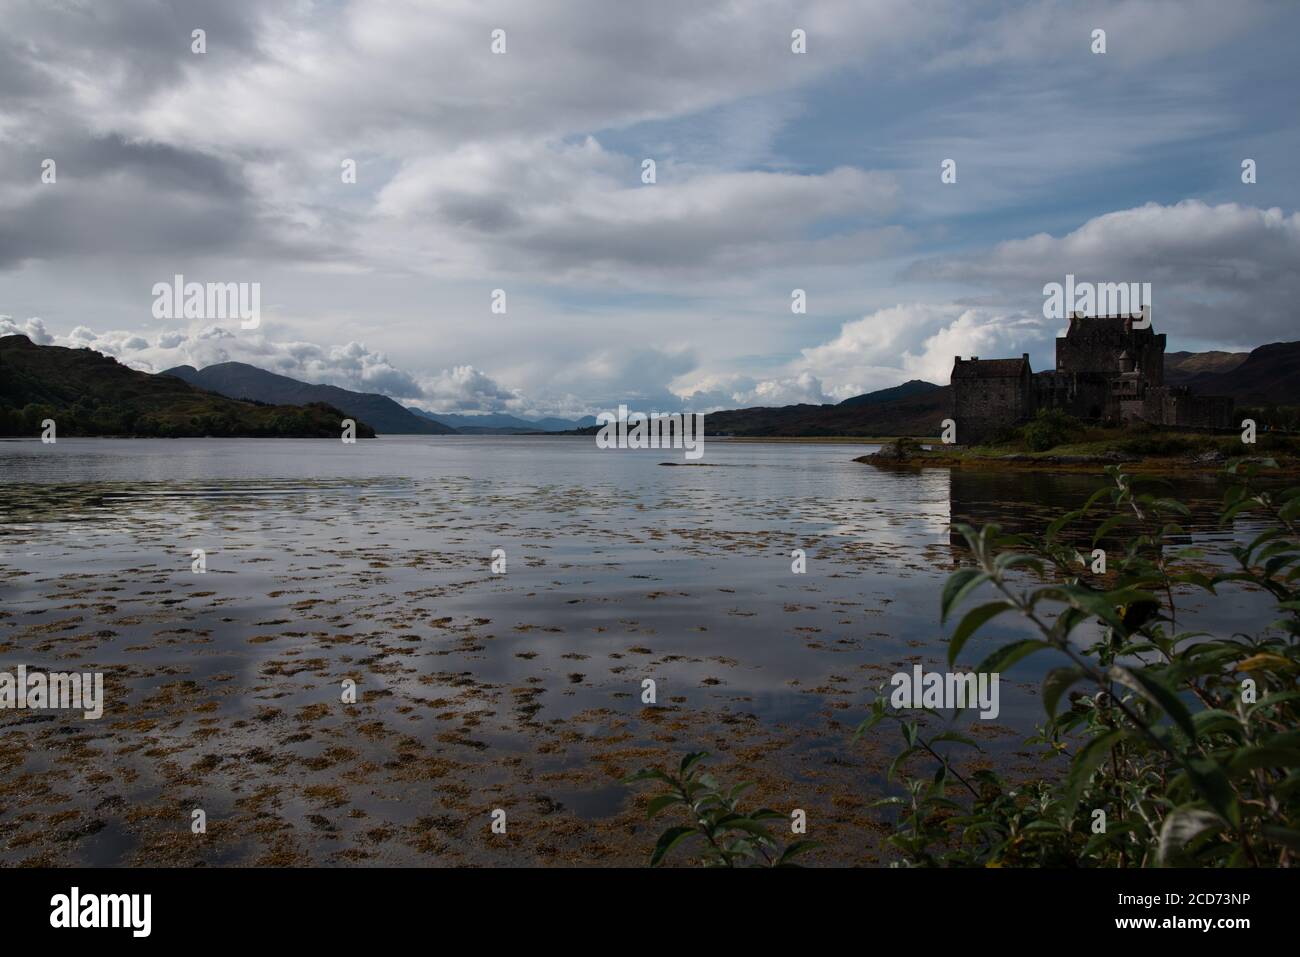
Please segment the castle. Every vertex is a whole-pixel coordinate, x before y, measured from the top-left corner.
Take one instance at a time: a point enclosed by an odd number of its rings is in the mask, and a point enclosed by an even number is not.
[[[1027,352],[1017,359],[955,358],[951,379],[957,442],[964,445],[978,444],[1032,417],[1038,409],[1057,409],[1082,420],[1103,423],[1145,422],[1166,426],[1231,429],[1235,401],[1230,397],[1193,394],[1187,388],[1164,385],[1165,334],[1156,335],[1141,314],[1089,318],[1072,313],[1066,335],[1056,340],[1056,369],[1033,373]]]

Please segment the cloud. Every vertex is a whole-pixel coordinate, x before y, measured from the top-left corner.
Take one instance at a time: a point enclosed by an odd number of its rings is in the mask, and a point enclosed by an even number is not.
[[[723,409],[760,406],[773,407],[796,404],[823,404],[837,401],[832,395],[828,394],[821,380],[809,372],[803,372],[796,375],[758,380],[742,375],[705,377],[694,382],[689,391],[683,395],[683,405],[692,411],[708,412]]]
[[[45,345],[53,344],[53,338],[46,330],[44,322],[38,318],[31,318],[20,324],[14,320],[11,316],[0,314],[0,336],[16,335],[26,335],[34,344]]]
[[[432,412],[491,411],[515,411],[529,402],[521,393],[505,389],[483,372],[469,365],[462,365],[443,371],[434,377],[423,380],[421,392],[426,400],[421,406]]]
[[[910,278],[977,284],[997,290],[1025,308],[1042,308],[1042,286],[1073,274],[1079,282],[1152,282],[1153,320],[1159,330],[1181,337],[1248,346],[1295,336],[1300,280],[1300,213],[1285,214],[1280,208],[1261,209],[1232,202],[1213,206],[1192,198],[1169,206],[1154,203],[1097,216],[1060,238],[1045,233],[999,243],[989,249],[960,256],[922,260],[909,269]]]
[[[1093,29],[1104,28],[1107,35],[1107,65],[1114,63],[1125,69],[1147,71],[1154,61],[1193,56],[1249,29],[1265,11],[1257,6],[1246,12],[1213,0],[1148,0],[1142,3],[1108,0],[1075,6],[1042,0],[989,11],[981,29],[959,39],[925,65],[931,70],[947,71],[963,67],[988,67],[1027,64],[1050,64],[1053,69],[1068,68],[1072,61],[1080,70],[1089,63]]]
[[[837,335],[824,343],[805,349],[779,375],[758,379],[743,375],[703,375],[683,378],[677,389],[691,407],[705,412],[722,408],[832,403],[916,378],[947,385],[955,355],[1012,356],[1027,352],[1039,354],[1039,367],[1049,360],[1052,336],[1040,317],[954,303],[908,303],[882,309],[842,325]]]
[[[5,5],[6,39],[0,39],[0,158],[6,168],[32,172],[0,187],[0,270],[30,260],[99,255],[162,259],[219,254],[258,263],[327,261],[435,271],[459,263],[497,269],[523,255],[523,267],[569,269],[595,251],[599,262],[692,263],[704,245],[724,252],[757,225],[756,243],[796,234],[838,192],[848,208],[889,187],[858,173],[791,175],[683,169],[671,182],[669,156],[660,156],[666,181],[654,200],[635,191],[641,156],[600,154],[592,132],[693,113],[802,85],[895,40],[936,29],[902,0],[876,2],[880,19],[839,10],[834,2],[769,2],[754,11],[686,0],[665,0],[653,13],[586,0],[548,8],[531,3],[447,3],[434,15],[420,2],[287,5],[123,2],[85,10],[14,1]],[[822,48],[801,62],[787,49],[793,21],[808,23]],[[359,183],[346,188],[338,175],[344,157],[359,161]],[[507,29],[508,55],[492,55],[488,35],[499,26]],[[422,230],[392,231],[406,214],[433,215]],[[44,158],[58,162],[58,183],[42,184],[37,173]],[[199,23],[207,33],[207,53],[192,54],[190,32]],[[494,236],[503,240],[485,252],[464,247]],[[437,245],[411,257],[410,242]],[[586,145],[562,145],[581,133]]]
[[[0,247],[0,309],[44,318],[49,330],[153,368],[239,359],[299,378],[373,390],[448,410],[502,410],[575,415],[630,400],[668,409],[685,398],[724,405],[834,400],[915,377],[945,381],[952,354],[1043,354],[1054,333],[1037,318],[1043,283],[1091,271],[1156,282],[1156,324],[1181,346],[1249,346],[1294,335],[1297,185],[1282,172],[1300,144],[1293,117],[1295,11],[1276,3],[946,0],[665,0],[653,7],[604,1],[448,0],[434,13],[415,0],[289,4],[137,0],[92,5],[0,0]],[[178,272],[198,281],[260,281],[266,320],[258,337],[205,328],[159,330],[149,317],[147,290]],[[1247,155],[1260,159],[1260,184],[1242,187],[1235,167]],[[810,314],[793,320],[786,307],[791,287],[809,291]],[[510,315],[486,319],[491,289],[509,291]],[[959,185],[939,184],[938,161],[958,159]],[[1092,28],[1108,30],[1107,55],[1087,52]],[[493,56],[488,33],[506,29],[509,53]],[[808,54],[790,53],[792,28],[807,29]],[[208,53],[190,53],[190,30],[207,30]],[[40,162],[57,159],[58,183],[40,183]],[[644,157],[657,160],[657,183],[639,181]],[[357,183],[340,180],[344,158],[358,161]]]
[[[64,336],[49,336],[39,318],[20,323],[0,314],[0,335],[23,334],[39,344],[93,349],[141,371],[156,373],[182,364],[201,369],[222,362],[244,362],[278,374],[317,384],[329,384],[356,391],[383,394],[404,402],[417,402],[440,411],[478,410],[503,411],[529,403],[521,394],[504,388],[483,372],[465,364],[423,378],[395,366],[385,354],[368,349],[363,343],[351,342],[331,348],[300,341],[275,341],[261,334],[236,333],[219,326],[194,326],[187,330],[170,329],[149,337],[123,330],[96,331],[80,325]]]
[[[955,355],[1016,355],[1042,347],[1050,335],[1033,315],[1005,313],[995,309],[965,306],[957,303],[909,303],[880,310],[844,325],[834,339],[803,351],[798,365],[829,383],[829,392],[839,400],[916,378],[947,385]]]
[[[816,238],[809,232],[819,224],[843,217],[881,217],[897,203],[897,185],[890,175],[841,166],[818,175],[760,171],[720,172],[660,162],[654,184],[642,184],[640,159],[610,152],[590,136],[578,143],[537,141],[471,145],[406,164],[377,194],[376,220],[364,229],[367,247],[414,268],[441,268],[468,273],[496,271],[498,275],[528,275],[553,281],[571,279],[642,284],[674,274],[713,276],[720,270],[751,273],[776,264],[823,261],[839,246],[844,257],[861,254],[870,242],[860,230]],[[877,255],[884,247],[883,239],[868,251]]]

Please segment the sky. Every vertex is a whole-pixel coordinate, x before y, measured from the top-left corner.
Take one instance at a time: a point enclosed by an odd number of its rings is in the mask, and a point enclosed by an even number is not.
[[[0,334],[22,332],[40,343],[91,347],[143,371],[238,360],[297,378],[387,395],[432,411],[577,416],[626,405],[661,412],[836,401],[917,378],[947,384],[954,356],[1030,356],[1035,369],[1051,368],[1061,322],[1043,317],[1044,285],[1056,281],[1151,282],[1154,325],[1174,350],[1245,349],[1300,337],[1300,71],[1294,51],[1300,4],[1281,0],[1106,2],[939,0],[760,0],[344,2],[0,1]],[[255,330],[216,317],[155,319],[153,285],[181,274],[187,281],[259,284],[262,316]],[[793,290],[805,291],[806,313],[792,311]],[[492,311],[494,289],[505,292],[505,313]],[[1254,160],[1256,182],[1242,182],[1245,159]],[[955,163],[955,182],[941,181],[944,161]]]

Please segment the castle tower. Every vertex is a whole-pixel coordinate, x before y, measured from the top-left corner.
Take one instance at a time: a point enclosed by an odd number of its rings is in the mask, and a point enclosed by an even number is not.
[[[1024,421],[1033,413],[1034,396],[1029,355],[1025,353],[1018,359],[980,359],[976,356],[967,361],[956,355],[950,381],[953,394],[953,417],[956,424],[956,442],[961,445],[974,445],[993,437],[1000,431]]]

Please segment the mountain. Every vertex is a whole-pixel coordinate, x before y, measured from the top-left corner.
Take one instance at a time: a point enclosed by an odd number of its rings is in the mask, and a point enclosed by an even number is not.
[[[595,416],[586,416],[577,420],[549,417],[537,419],[524,419],[507,414],[495,413],[477,415],[441,413],[430,413],[416,407],[408,407],[409,411],[419,416],[448,425],[465,434],[528,434],[542,432],[562,432],[582,428],[596,423]]]
[[[44,419],[54,419],[58,436],[119,435],[162,437],[200,436],[313,437],[339,438],[343,411],[318,402],[300,407],[238,401],[201,390],[173,376],[148,374],[131,369],[94,350],[35,345],[25,335],[0,336],[0,435],[40,436]],[[373,438],[374,430],[358,419],[356,436]]]
[[[1264,405],[1300,406],[1300,342],[1270,343],[1255,349],[1226,371],[1205,371],[1184,382],[1195,392],[1233,396],[1239,406]]]
[[[1211,351],[1199,353],[1181,351],[1164,354],[1164,369],[1166,384],[1180,386],[1188,385],[1201,375],[1229,372],[1244,362],[1249,354],[1245,352],[1235,353],[1219,351]]]
[[[780,407],[758,407],[707,413],[705,419],[706,434],[751,437],[891,436],[895,435],[928,436],[939,433],[943,419],[951,415],[951,388],[919,380],[912,380],[901,385],[853,397],[836,404],[802,404]],[[593,423],[581,426],[583,432],[594,433],[598,430]]]
[[[416,416],[392,399],[381,395],[356,392],[333,386],[310,384],[239,362],[224,362],[200,370],[184,365],[165,370],[161,375],[170,375],[200,388],[232,398],[287,405],[303,405],[323,402],[342,410],[350,417],[367,423],[381,434],[454,434],[454,428]]]
[[[556,417],[546,417],[535,420],[524,420],[548,432],[566,432],[597,424],[597,418],[593,415],[586,415],[578,419],[572,420]]]
[[[879,393],[871,393],[834,405],[803,404],[778,408],[757,408],[721,411],[706,414],[706,434],[779,437],[933,435],[940,431],[942,420],[951,414],[951,391],[949,387],[920,383],[932,387],[907,389],[903,386],[879,391],[887,394],[903,388],[905,394],[878,398]]]
[[[922,395],[944,387],[922,380],[910,380],[900,385],[846,399],[839,403],[840,406],[856,407],[876,405],[893,400]]]

